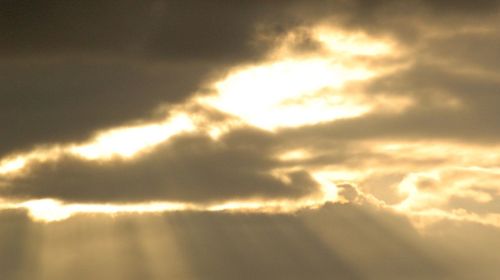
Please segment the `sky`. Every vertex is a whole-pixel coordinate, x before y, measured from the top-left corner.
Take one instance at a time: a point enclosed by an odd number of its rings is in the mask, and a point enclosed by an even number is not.
[[[500,89],[500,2],[492,0],[298,0],[208,1],[190,0],[54,1],[0,0],[0,248],[0,279],[126,279],[319,279],[427,279],[497,279],[500,275]]]

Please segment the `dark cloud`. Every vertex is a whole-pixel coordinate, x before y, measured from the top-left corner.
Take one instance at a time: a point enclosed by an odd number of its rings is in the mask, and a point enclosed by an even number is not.
[[[495,247],[499,246],[498,229],[478,226],[478,238],[466,233],[478,225],[447,222],[437,223],[434,228],[422,235],[403,217],[369,207],[349,205],[328,205],[318,210],[304,211],[294,216],[282,215],[194,214],[167,215],[165,219],[170,227],[176,228],[174,232],[179,244],[187,251],[186,260],[192,260],[196,278],[201,277],[212,279],[232,279],[236,274],[243,279],[252,279],[256,276],[262,279],[302,279],[306,278],[323,279],[339,278],[346,279],[472,279],[475,274],[484,277],[495,275],[499,271],[493,261],[499,258],[492,253],[483,258],[477,253],[490,243]],[[466,248],[462,248],[459,242],[466,242],[475,256],[470,255]],[[445,241],[440,233],[443,228],[451,239]],[[190,227],[189,231],[182,230],[183,226]],[[479,265],[482,269],[476,269],[474,265]],[[224,265],[229,261],[231,266]]]
[[[2,137],[0,144],[0,156],[27,149],[34,145],[81,140],[97,130],[145,118],[160,104],[180,102],[191,95],[216,73],[224,72],[230,65],[259,60],[283,34],[300,27],[304,29],[317,22],[328,22],[347,28],[365,31],[371,34],[388,34],[412,47],[417,42],[429,43],[425,32],[448,29],[453,25],[456,31],[463,27],[491,25],[491,16],[498,7],[496,1],[424,1],[300,1],[212,1],[208,3],[201,1],[93,1],[77,2],[47,1],[9,1],[0,2],[0,54],[4,62],[0,68],[0,122]],[[430,51],[486,65],[495,59],[496,47],[489,35],[470,37],[458,35],[448,40],[432,43]],[[318,47],[308,39],[307,32],[299,33],[303,39],[297,46],[300,51]],[[493,119],[497,117],[492,110],[488,117]],[[469,118],[481,119],[473,114]]]
[[[298,24],[296,20],[283,16],[292,3],[280,2],[243,1],[236,3],[232,1],[218,1],[207,3],[200,1],[89,1],[82,2],[41,1],[0,1],[0,56],[3,62],[0,68],[0,122],[2,137],[0,141],[0,156],[28,149],[35,145],[71,141],[81,141],[97,130],[146,118],[159,105],[180,102],[202,88],[205,81],[217,73],[223,73],[229,65],[257,60],[269,50],[279,36]]]
[[[469,223],[441,222],[429,227],[424,234],[419,233],[405,218],[385,211],[363,206],[347,205],[328,205],[320,209],[304,211],[294,215],[205,213],[201,212],[168,213],[163,215],[118,216],[113,218],[102,216],[78,216],[62,222],[48,224],[32,223],[24,215],[1,213],[0,218],[2,227],[0,244],[6,244],[9,249],[0,251],[3,276],[13,280],[28,279],[110,279],[232,279],[330,279],[334,278],[363,280],[376,279],[456,279],[460,280],[493,278],[499,273],[497,264],[499,260],[497,250],[500,245],[498,229]]]
[[[354,202],[359,196],[359,194],[355,187],[349,184],[337,184],[337,188],[339,189],[338,194],[345,199],[350,202]]]
[[[123,61],[119,59],[104,60],[66,59],[51,59],[33,62],[29,60],[17,61],[7,61],[0,66],[0,82],[1,86],[0,100],[0,124],[3,137],[0,141],[0,155],[2,155],[38,144],[81,140],[89,137],[98,128],[106,128],[153,117],[152,111],[162,104],[179,102],[196,90],[210,66],[206,64],[156,63],[147,64],[142,61]]]
[[[284,28],[287,23],[283,13],[293,2],[279,1],[275,3],[264,1],[211,1],[210,3],[201,1],[148,1],[96,1],[74,2],[48,1],[34,3],[30,1],[2,1],[1,27],[0,32],[3,38],[0,48],[4,53],[39,53],[96,52],[158,56],[184,60],[203,59],[225,60],[237,57],[256,57],[256,48],[251,42],[257,23],[268,21]]]
[[[445,221],[431,225],[427,231],[435,233],[433,237],[435,244],[441,244],[450,250],[443,255],[443,260],[451,266],[450,271],[454,272],[457,278],[470,279],[477,277],[486,278],[495,277],[500,273],[497,268],[492,267],[493,263],[498,263],[498,254],[496,254],[496,249],[500,244],[498,237],[498,228],[458,221],[454,222],[449,221]]]
[[[462,67],[457,69],[469,70],[498,71],[499,65],[497,63],[500,51],[500,38],[496,27],[498,19],[479,23],[475,26],[473,25],[469,27],[471,30],[436,38],[430,41],[428,48],[423,52],[438,61],[443,60],[454,65]]]
[[[28,279],[35,276],[34,271],[30,266],[34,260],[34,248],[30,247],[36,242],[36,237],[31,235],[35,226],[25,212],[20,210],[3,210],[0,214],[0,277],[3,279]]]
[[[305,171],[288,172],[289,184],[269,174],[273,169],[280,166],[270,152],[271,135],[262,132],[250,130],[242,130],[227,135],[219,141],[214,141],[205,136],[191,136],[179,137],[132,160],[90,161],[69,157],[53,162],[35,164],[29,168],[25,174],[11,180],[5,179],[5,185],[1,192],[3,196],[23,198],[57,198],[70,201],[91,202],[123,202],[160,200],[198,202],[209,202],[233,199],[264,198],[295,198],[314,193],[318,190],[316,183]]]

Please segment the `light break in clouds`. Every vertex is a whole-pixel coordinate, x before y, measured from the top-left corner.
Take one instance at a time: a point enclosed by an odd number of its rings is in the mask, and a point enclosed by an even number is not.
[[[0,3],[0,92],[0,279],[19,279],[234,279],[494,279],[499,276],[500,223],[499,66],[499,17],[497,1],[294,1],[92,1],[83,3],[8,1]]]

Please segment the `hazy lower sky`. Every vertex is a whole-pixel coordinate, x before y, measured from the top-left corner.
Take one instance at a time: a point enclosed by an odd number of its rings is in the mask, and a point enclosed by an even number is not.
[[[126,279],[226,280],[233,279],[475,280],[500,278],[500,10],[499,1],[431,0],[372,0],[208,1],[194,0],[52,1],[0,0],[0,209],[0,280]]]

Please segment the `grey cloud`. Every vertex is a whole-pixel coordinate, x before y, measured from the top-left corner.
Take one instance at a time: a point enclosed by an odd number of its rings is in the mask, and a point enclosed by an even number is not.
[[[82,140],[96,130],[145,118],[160,104],[180,102],[191,95],[216,73],[224,72],[229,66],[244,62],[255,61],[264,56],[280,36],[301,26],[305,30],[314,23],[325,22],[374,34],[385,33],[390,34],[400,41],[407,42],[407,37],[414,37],[410,42],[425,38],[421,27],[424,22],[432,27],[464,26],[476,22],[491,22],[490,16],[499,4],[495,1],[479,1],[471,5],[469,1],[408,1],[403,4],[398,1],[298,1],[212,1],[208,3],[201,1],[95,1],[75,2],[47,1],[33,3],[29,1],[2,1],[0,8],[0,54],[5,62],[0,69],[0,114],[2,139],[0,143],[0,156],[50,143]],[[474,38],[459,38],[435,45],[464,46],[453,49],[456,56],[466,51]],[[480,52],[492,54],[479,59],[483,62],[494,55],[494,45],[488,45],[489,37],[483,37]],[[315,47],[315,42],[309,42],[306,33],[296,49],[309,50]],[[492,110],[489,118],[498,117]],[[478,52],[465,58],[476,57]],[[479,119],[475,114],[468,117]]]
[[[449,270],[454,272],[457,278],[470,279],[474,279],[477,277],[488,279],[487,278],[495,277],[500,273],[497,268],[493,268],[493,265],[499,261],[498,258],[497,249],[500,244],[498,228],[481,225],[475,223],[444,221],[430,226],[427,230],[436,234],[433,237],[435,244],[440,244],[451,250],[444,254],[443,260],[451,266]]]
[[[3,39],[0,48],[5,54],[29,53],[101,52],[151,56],[161,56],[176,59],[190,60],[202,58],[224,60],[237,57],[254,57],[255,51],[249,41],[253,35],[256,22],[268,20],[272,20],[278,25],[284,24],[281,11],[291,4],[286,2],[275,3],[260,1],[240,1],[236,3],[232,1],[151,1],[95,1],[75,2],[47,1],[34,3],[30,1],[2,1],[1,32]]]
[[[28,60],[17,61],[7,60],[0,68],[0,129],[2,136],[0,140],[0,156],[37,145],[58,142],[76,141],[88,138],[98,128],[102,129],[155,117],[152,112],[160,105],[180,102],[197,89],[211,66],[203,63],[146,63],[142,61],[123,61],[115,59],[43,59],[35,62]]]
[[[478,24],[478,26],[472,26],[469,28],[476,28],[477,30],[466,31],[451,35],[433,39],[429,44],[429,48],[423,51],[430,56],[447,61],[456,65],[460,65],[464,68],[470,70],[477,69],[494,72],[498,70],[499,65],[497,64],[498,58],[500,39],[496,26],[498,25],[498,18]]]
[[[290,183],[286,183],[270,175],[270,171],[279,165],[270,152],[271,136],[263,132],[248,130],[243,130],[230,133],[219,141],[214,141],[205,136],[180,136],[140,156],[129,161],[120,160],[99,162],[82,160],[69,156],[55,162],[33,164],[22,176],[4,179],[4,186],[0,192],[3,196],[28,199],[39,198],[56,198],[69,201],[92,202],[123,202],[161,200],[195,202],[210,202],[234,199],[263,198],[298,198],[318,191],[317,183],[304,171],[289,172]]]
[[[1,266],[7,262],[12,265],[7,268],[9,279],[87,279],[91,278],[122,279],[235,279],[330,279],[334,278],[363,280],[378,279],[456,279],[461,280],[494,278],[499,273],[497,249],[500,245],[498,229],[470,223],[441,222],[428,227],[422,235],[403,217],[378,209],[366,206],[346,205],[327,205],[320,209],[303,211],[295,215],[241,214],[194,212],[168,213],[163,215],[119,216],[112,218],[104,216],[79,216],[57,223],[32,223],[20,214],[7,215],[4,211],[0,216],[4,233],[0,242],[12,248],[9,252],[1,251]],[[15,258],[16,250],[25,254]]]
[[[345,199],[350,202],[354,202],[359,196],[359,194],[355,187],[349,184],[337,184],[338,191],[339,195]]]
[[[0,56],[3,62],[0,68],[0,156],[29,149],[37,145],[83,140],[95,131],[148,118],[157,106],[181,102],[203,88],[205,82],[235,64],[258,60],[272,47],[277,38],[301,22],[284,16],[292,2],[218,1],[208,3],[203,1],[106,1],[65,2],[55,1],[34,2],[30,1],[1,1],[0,6]],[[255,41],[257,29],[267,34],[266,40]],[[267,27],[258,29],[258,24]]]
[[[34,270],[28,265],[35,260],[31,246],[33,245],[32,241],[35,241],[31,235],[33,229],[35,226],[23,210],[1,210],[0,215],[0,277],[4,279],[27,279],[34,276]]]

